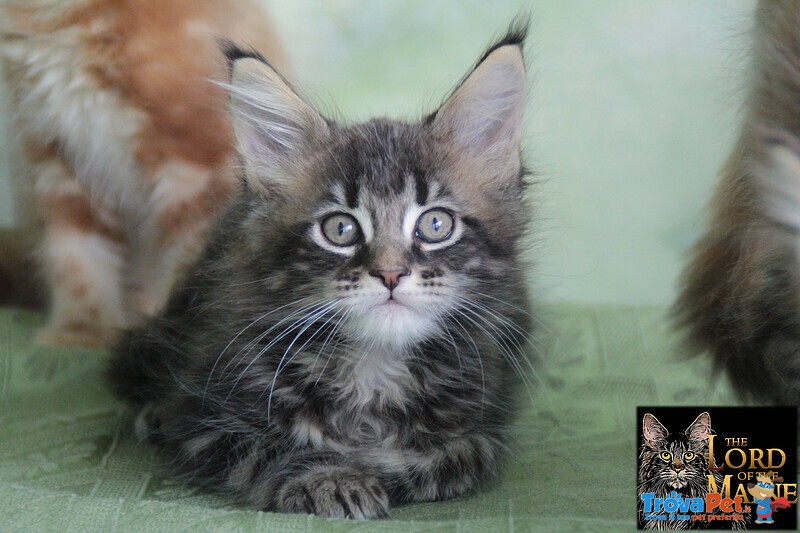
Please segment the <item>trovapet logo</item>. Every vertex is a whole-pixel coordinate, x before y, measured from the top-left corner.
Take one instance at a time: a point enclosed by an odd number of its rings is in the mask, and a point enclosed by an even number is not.
[[[727,529],[796,528],[797,484],[796,442],[797,438],[797,408],[772,407],[766,408],[742,407],[730,408],[640,407],[637,414],[639,445],[638,463],[637,516],[639,529]],[[765,420],[779,422],[766,424]]]

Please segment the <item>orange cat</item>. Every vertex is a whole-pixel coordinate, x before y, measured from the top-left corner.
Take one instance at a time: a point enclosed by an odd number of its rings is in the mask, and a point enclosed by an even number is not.
[[[42,232],[38,256],[50,295],[50,320],[37,336],[38,343],[107,347],[119,330],[160,309],[184,264],[199,252],[210,223],[226,204],[235,182],[235,159],[224,91],[209,80],[227,78],[218,40],[224,38],[258,50],[281,67],[281,54],[269,22],[253,0],[0,0],[0,51],[10,92],[14,130],[20,137],[30,172],[16,178],[33,181],[36,216]]]

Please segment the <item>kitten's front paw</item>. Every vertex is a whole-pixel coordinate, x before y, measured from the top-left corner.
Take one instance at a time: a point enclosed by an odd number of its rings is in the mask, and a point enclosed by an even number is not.
[[[283,512],[296,513],[311,513],[325,517],[365,519],[385,518],[389,516],[388,510],[389,504],[388,495],[377,479],[350,468],[323,467],[286,482],[279,493],[279,510]]]

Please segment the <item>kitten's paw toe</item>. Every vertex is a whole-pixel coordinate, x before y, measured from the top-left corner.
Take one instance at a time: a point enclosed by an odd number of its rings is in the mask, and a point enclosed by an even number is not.
[[[281,511],[295,513],[311,513],[321,516],[343,518],[366,519],[384,518],[388,517],[389,500],[386,492],[377,479],[350,468],[327,468],[323,470],[314,471],[287,482],[281,491],[279,499]]]

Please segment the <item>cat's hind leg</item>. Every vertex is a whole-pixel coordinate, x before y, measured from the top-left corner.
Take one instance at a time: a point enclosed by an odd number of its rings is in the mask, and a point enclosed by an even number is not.
[[[121,329],[127,325],[122,280],[124,238],[115,215],[93,207],[88,195],[65,162],[54,155],[34,164],[37,203],[44,222],[44,232],[39,254],[44,276],[49,287],[50,305],[49,321],[36,335],[36,343],[48,345],[96,347],[103,348],[113,343]]]

